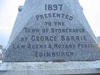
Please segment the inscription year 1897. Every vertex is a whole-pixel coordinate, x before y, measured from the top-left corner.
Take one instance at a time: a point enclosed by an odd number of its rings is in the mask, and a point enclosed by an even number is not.
[[[45,4],[45,10],[62,10],[63,5],[61,4]]]

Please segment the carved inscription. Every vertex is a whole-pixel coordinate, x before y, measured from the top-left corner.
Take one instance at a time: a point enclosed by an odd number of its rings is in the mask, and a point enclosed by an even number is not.
[[[67,27],[68,22],[72,22],[75,18],[74,19],[73,15],[65,13],[59,12],[58,14],[58,11],[63,11],[63,6],[64,8],[63,4],[44,4],[44,11],[45,9],[46,13],[41,13],[34,16],[35,20],[39,23],[41,20],[42,22],[43,23],[39,25],[42,27],[37,28],[39,27],[34,27],[34,24],[33,27],[25,27],[24,29],[24,33],[26,34],[30,34],[30,36],[23,37],[19,38],[20,43],[21,42],[20,46],[19,44],[13,44],[13,48],[16,49],[28,49],[28,50],[32,49],[33,51],[33,56],[36,57],[54,57],[61,56],[59,57],[66,56],[73,56],[75,55],[74,52],[75,49],[92,48],[96,46],[95,45],[91,43],[92,44],[85,43],[87,40],[88,42],[85,29],[81,27],[81,28]],[[55,19],[56,20],[51,20],[51,19]],[[58,20],[61,19],[63,20]],[[66,21],[63,21],[64,20]]]

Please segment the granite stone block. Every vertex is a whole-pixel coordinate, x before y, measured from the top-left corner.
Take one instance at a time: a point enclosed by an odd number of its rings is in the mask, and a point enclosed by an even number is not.
[[[100,60],[100,48],[97,43],[95,39],[95,37],[84,15],[81,7],[78,2],[78,0],[41,0],[43,1],[37,0],[26,0],[25,4],[24,6],[19,8],[20,11],[17,18],[8,44],[7,50],[4,52],[4,56],[3,61],[8,62],[37,62],[53,61],[57,62],[66,61],[81,61],[88,60],[86,61],[93,60]]]

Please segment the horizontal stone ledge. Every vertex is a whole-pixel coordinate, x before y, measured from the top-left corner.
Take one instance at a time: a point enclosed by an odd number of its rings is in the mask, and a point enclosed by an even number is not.
[[[37,74],[41,73],[40,74],[42,73],[42,75],[45,74],[87,74],[96,73],[100,73],[100,62],[99,60],[97,61],[75,61],[61,62],[4,62],[0,64],[0,72],[16,71],[23,71],[27,72],[27,71],[31,72],[30,71]]]

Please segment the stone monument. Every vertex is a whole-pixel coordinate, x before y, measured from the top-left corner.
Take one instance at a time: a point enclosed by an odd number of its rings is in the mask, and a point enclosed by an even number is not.
[[[9,41],[8,44],[7,50],[5,50],[3,58],[3,62],[10,63],[8,68],[6,69],[23,69],[37,69],[36,66],[37,64],[39,69],[41,68],[44,70],[54,70],[49,74],[53,73],[57,73],[61,74],[61,70],[66,74],[72,72],[75,74],[76,71],[73,71],[73,69],[77,69],[81,68],[80,72],[82,73],[82,71],[84,72],[83,68],[84,66],[87,71],[86,64],[88,67],[89,68],[93,68],[94,66],[91,67],[87,65],[89,65],[93,60],[92,64],[95,64],[95,68],[97,67],[97,64],[93,61],[100,60],[100,49],[95,39],[95,36],[92,31],[83,13],[82,8],[79,4],[78,0],[41,0],[43,1],[37,0],[26,0],[24,6],[20,6],[18,10],[20,10],[19,11],[13,30]],[[29,65],[25,67],[25,64],[21,63],[22,64],[18,64],[20,62],[26,62],[27,65]],[[12,68],[12,65],[11,64],[13,63],[16,62]],[[21,68],[21,65],[23,65],[24,67]],[[85,64],[85,61],[89,61],[88,63],[86,62]],[[100,61],[96,63],[100,64]],[[81,67],[78,66],[81,64]],[[61,64],[58,62],[62,62]],[[40,68],[39,67],[40,64],[41,65]],[[46,73],[48,72],[50,71],[46,71]],[[19,65],[20,65],[19,68],[18,65]],[[99,67],[100,69],[100,65],[99,65]],[[53,71],[57,70],[56,71],[56,72]],[[16,64],[16,63],[17,63],[17,67]],[[72,65],[73,63],[73,67]],[[83,67],[82,65],[83,63]],[[29,66],[30,64],[30,68]],[[35,68],[34,66],[35,64]]]
[[[9,62],[28,62],[33,61],[35,62],[40,61],[44,62],[45,61],[59,61],[78,60],[96,60],[100,59],[100,48],[99,48],[92,31],[83,14],[82,9],[78,3],[78,1],[76,0],[61,0],[63,1],[57,0],[53,0],[55,1],[49,0],[50,1],[42,0],[41,4],[39,0],[34,0],[36,1],[30,0],[31,1],[26,0],[24,7],[21,6],[19,9],[20,12],[19,13],[9,41],[7,50],[4,53],[4,60],[2,61]]]

